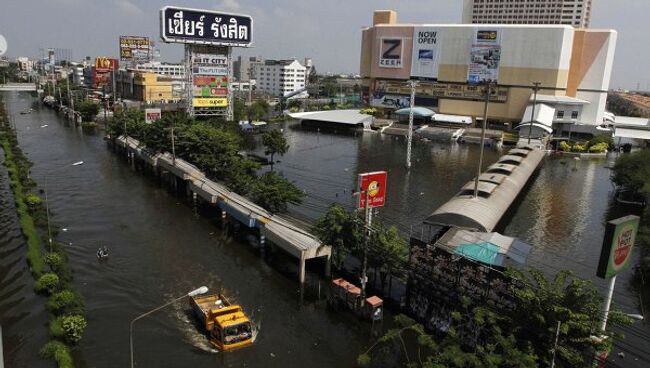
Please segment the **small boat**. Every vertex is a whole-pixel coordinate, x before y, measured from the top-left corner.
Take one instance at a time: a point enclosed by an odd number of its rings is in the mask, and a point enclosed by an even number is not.
[[[97,252],[97,256],[98,260],[102,260],[108,258],[109,255],[108,250],[106,246],[98,248]]]

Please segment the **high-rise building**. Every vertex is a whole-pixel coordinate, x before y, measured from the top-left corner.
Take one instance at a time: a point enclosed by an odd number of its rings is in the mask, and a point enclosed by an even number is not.
[[[588,28],[591,17],[591,6],[592,0],[464,0],[462,23],[491,24],[554,24],[571,25],[577,28]]]
[[[264,59],[260,56],[246,57],[239,56],[238,59],[233,61],[233,78],[239,82],[248,82],[255,79],[254,71],[256,65],[260,65],[264,63]]]
[[[304,90],[299,97],[307,97],[308,94],[305,89],[306,81],[306,68],[296,60],[267,60],[262,64],[256,64],[254,72],[255,73],[256,87],[257,91],[267,93],[276,96],[280,95],[285,96],[292,94],[300,90]]]

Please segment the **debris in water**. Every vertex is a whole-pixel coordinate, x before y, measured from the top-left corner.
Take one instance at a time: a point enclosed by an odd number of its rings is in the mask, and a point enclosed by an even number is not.
[[[270,353],[271,358],[272,357],[275,357],[275,354],[274,353]]]
[[[63,233],[64,232],[67,232],[68,230],[68,228],[62,228]]]

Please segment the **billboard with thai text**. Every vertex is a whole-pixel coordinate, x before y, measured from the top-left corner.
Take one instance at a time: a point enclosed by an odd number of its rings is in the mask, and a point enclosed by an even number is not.
[[[468,69],[468,83],[474,84],[487,83],[497,83],[501,51],[501,46],[500,31],[496,29],[476,29],[473,33],[473,37],[470,52],[470,59]]]
[[[120,50],[120,59],[124,61],[131,61],[138,60],[136,61],[149,60],[151,57],[151,45],[150,41],[148,37],[134,36],[119,36]]]
[[[387,176],[387,171],[378,171],[376,172],[372,172],[359,174],[358,182],[359,184],[359,195],[358,208],[366,208],[366,199],[368,208],[379,207],[384,206],[386,194]]]
[[[247,47],[252,45],[253,20],[252,16],[197,9],[166,6],[161,9],[161,37],[165,42],[198,44]]]

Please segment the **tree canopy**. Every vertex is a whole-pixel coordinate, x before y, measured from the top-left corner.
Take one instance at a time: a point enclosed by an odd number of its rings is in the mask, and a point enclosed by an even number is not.
[[[281,131],[277,130],[269,130],[262,135],[262,142],[265,147],[265,154],[270,156],[270,161],[272,166],[274,162],[274,154],[284,155],[288,151],[289,147],[286,139]]]
[[[640,191],[647,195],[650,194],[650,149],[645,149],[641,150],[619,156],[614,165],[612,181],[616,184],[635,191]]]

